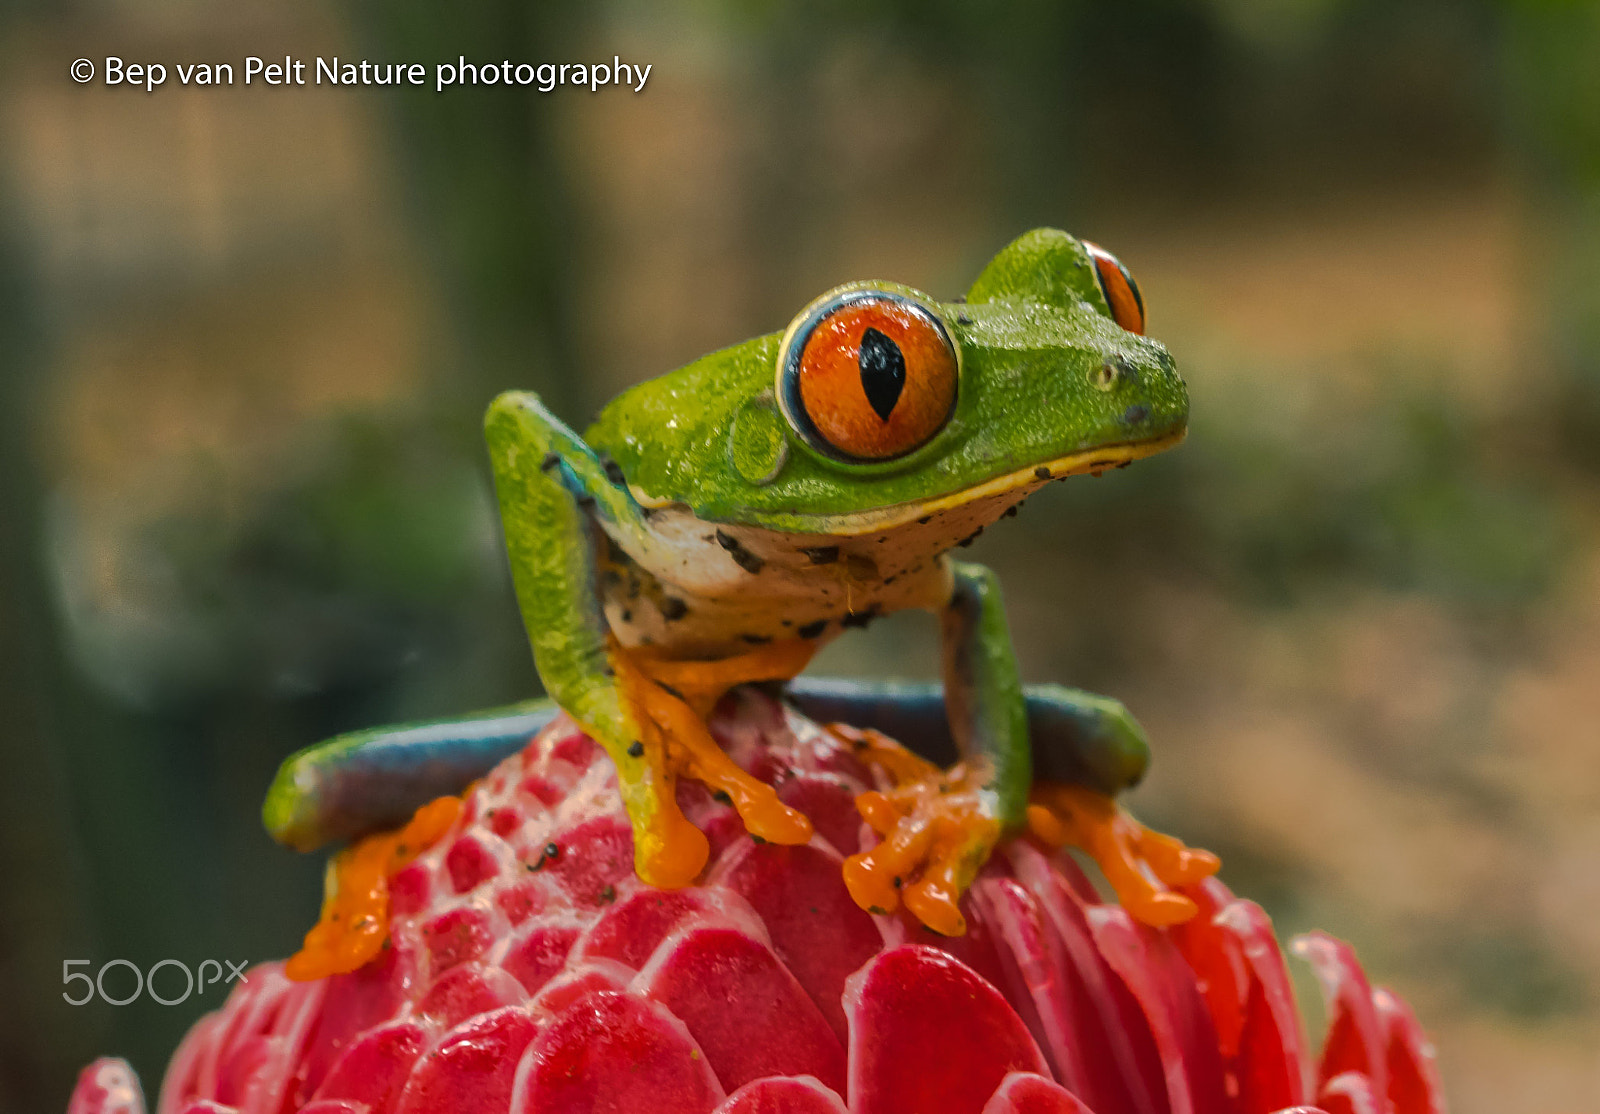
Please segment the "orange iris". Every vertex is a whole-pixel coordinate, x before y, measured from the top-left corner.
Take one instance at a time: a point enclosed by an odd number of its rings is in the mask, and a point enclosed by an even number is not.
[[[912,304],[881,296],[846,302],[820,320],[805,341],[798,365],[798,396],[806,415],[822,440],[846,456],[864,460],[883,460],[902,455],[922,445],[940,429],[951,412],[957,391],[958,369],[955,353],[941,327]]]
[[[1084,245],[1088,250],[1094,263],[1099,281],[1116,323],[1125,330],[1142,336],[1145,329],[1145,315],[1143,301],[1136,282],[1127,268],[1113,255],[1097,245],[1086,241]]]

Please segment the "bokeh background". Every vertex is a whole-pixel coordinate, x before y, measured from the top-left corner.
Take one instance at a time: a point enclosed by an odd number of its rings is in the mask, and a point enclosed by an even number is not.
[[[1319,925],[1356,943],[1375,978],[1409,995],[1433,1035],[1456,1111],[1568,1114],[1600,1107],[1600,7],[1554,0],[1134,0],[987,5],[900,0],[788,5],[753,0],[449,5],[423,0],[89,0],[5,6],[0,56],[0,1111],[62,1110],[75,1070],[98,1053],[129,1055],[152,1089],[178,1036],[221,992],[173,1007],[63,1003],[62,960],[262,959],[291,951],[318,907],[320,862],[275,848],[256,814],[273,768],[289,751],[340,730],[528,696],[536,685],[498,549],[478,417],[499,388],[534,387],[577,424],[619,389],[786,320],[834,282],[881,276],[953,296],[1001,244],[1034,224],[1057,224],[1104,243],[1129,263],[1194,395],[1191,441],[1179,451],[1105,478],[1058,485],[972,550],[1002,572],[1025,673],[1121,696],[1152,731],[1158,759],[1134,806],[1148,819],[1223,853],[1227,881],[1266,904],[1284,935]],[[229,60],[286,53],[393,61],[649,61],[647,91],[162,89],[153,94],[72,83],[71,59]],[[835,645],[819,669],[935,673],[934,624],[912,615]]]

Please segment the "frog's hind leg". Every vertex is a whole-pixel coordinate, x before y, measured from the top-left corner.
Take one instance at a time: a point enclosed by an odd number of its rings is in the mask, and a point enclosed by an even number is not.
[[[701,717],[679,696],[651,678],[644,664],[613,639],[601,606],[597,558],[606,533],[646,538],[644,514],[622,481],[609,474],[593,450],[527,392],[511,392],[498,397],[487,412],[486,427],[514,583],[538,669],[547,691],[600,743],[615,764],[622,799],[633,826],[636,871],[645,882],[669,889],[689,884],[700,873],[710,850],[705,836],[684,817],[675,800],[675,778],[681,774],[705,778],[731,795],[743,816],[777,842],[804,843],[811,835],[810,822],[777,800],[771,789],[737,770],[710,738]]]
[[[1077,783],[1112,797],[1138,784],[1149,766],[1149,747],[1141,728],[1119,701],[1055,684],[1025,685],[1023,692],[1034,781]],[[806,715],[818,721],[838,721],[874,730],[897,740],[915,740],[918,754],[946,766],[960,758],[947,711],[943,686],[937,682],[917,682],[798,677],[785,687],[785,694]]]
[[[466,717],[350,732],[296,753],[282,763],[263,805],[263,821],[272,838],[299,851],[310,851],[331,842],[351,839],[404,824],[422,805],[441,796],[456,794],[519,749],[560,714],[558,705],[543,698]]]
[[[1040,783],[1034,786],[1028,811],[1029,832],[1053,849],[1068,845],[1079,847],[1093,858],[1128,912],[1143,923],[1161,927],[1184,922],[1194,916],[1198,908],[1192,899],[1171,889],[1197,883],[1218,871],[1221,862],[1209,851],[1190,848],[1175,838],[1144,827],[1106,795],[1076,784]]]
[[[1030,831],[1055,847],[1070,842],[1093,856],[1130,912],[1147,923],[1172,924],[1194,915],[1194,902],[1167,888],[1195,882],[1218,869],[1215,857],[1145,829],[1115,805],[1114,795],[1138,782],[1148,765],[1148,747],[1141,729],[1119,702],[1061,686],[1021,686],[996,579],[982,566],[952,563],[952,591],[942,613],[944,656],[943,712],[963,761],[945,770],[900,759],[887,762],[886,739],[867,737],[864,757],[886,768],[895,786],[887,792],[863,794],[858,803],[863,817],[885,840],[846,861],[846,883],[859,905],[890,910],[902,900],[925,925],[950,935],[965,931],[958,901],[1002,832]],[[918,739],[936,716],[931,686],[900,686],[871,693],[813,681],[792,686],[798,704],[816,712],[826,705],[859,723],[891,725]],[[943,739],[944,731],[928,730],[929,737]]]

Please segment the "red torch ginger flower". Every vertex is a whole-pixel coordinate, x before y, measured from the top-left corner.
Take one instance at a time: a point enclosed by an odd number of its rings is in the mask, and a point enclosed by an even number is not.
[[[1433,1114],[1444,1109],[1430,1050],[1409,1010],[1389,992],[1371,990],[1348,948],[1320,935],[1296,943],[1324,985],[1332,1023],[1319,1059],[1307,1055],[1282,956],[1263,911],[1211,879],[1190,891],[1202,914],[1176,929],[1150,929],[1101,901],[1071,859],[1013,840],[985,869],[966,900],[967,936],[944,939],[904,916],[871,916],[853,904],[841,879],[841,861],[870,837],[853,805],[874,777],[836,737],[752,690],[728,698],[711,724],[728,753],[816,822],[812,843],[788,848],[754,842],[732,811],[690,785],[681,790],[686,812],[709,834],[713,855],[702,884],[675,892],[651,889],[633,877],[631,838],[608,761],[564,718],[476,786],[445,837],[391,878],[390,937],[379,958],[351,974],[291,982],[280,963],[259,964],[220,1010],[199,1020],[172,1058],[156,1114],[1161,1114],[1261,1114],[1310,1105],[1332,1114]],[[84,1069],[68,1114],[144,1114],[137,1083],[123,1062],[106,1059]]]

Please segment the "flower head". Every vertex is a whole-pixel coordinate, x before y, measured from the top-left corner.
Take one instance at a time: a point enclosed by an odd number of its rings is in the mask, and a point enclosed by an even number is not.
[[[563,718],[476,786],[447,835],[390,880],[390,940],[377,959],[353,973],[294,983],[277,963],[259,964],[219,1011],[200,1019],[176,1052],[163,1083],[157,1114],[565,1114],[578,1111],[695,1114],[1263,1114],[1312,1104],[1330,1114],[1433,1114],[1444,1109],[1430,1050],[1409,1010],[1391,993],[1371,989],[1346,945],[1316,934],[1295,943],[1322,981],[1332,1021],[1318,1058],[1307,1052],[1281,953],[1264,912],[1211,879],[1190,890],[1202,914],[1175,929],[1149,929],[1100,899],[1071,859],[1013,840],[987,866],[966,899],[967,935],[942,938],[905,915],[873,916],[855,906],[841,880],[841,861],[872,837],[853,806],[873,777],[834,736],[761,694],[741,689],[724,702],[711,726],[728,753],[817,824],[811,844],[786,848],[753,841],[731,809],[690,785],[679,790],[686,811],[710,836],[713,857],[701,884],[669,892],[644,886],[633,876],[631,838],[610,766],[589,739]],[[100,1060],[83,1071],[68,1114],[144,1114],[137,1083],[121,1061]]]

